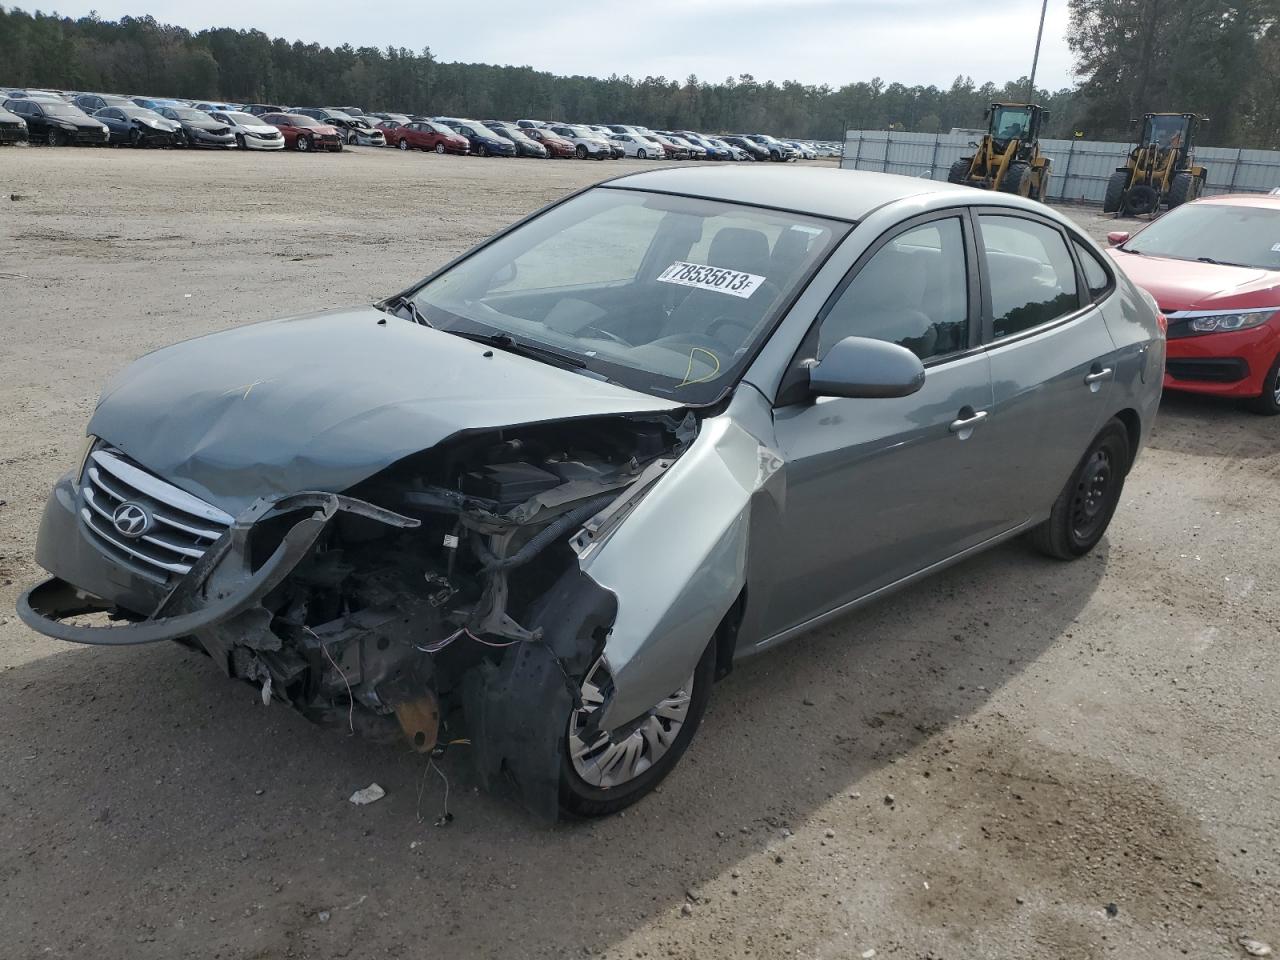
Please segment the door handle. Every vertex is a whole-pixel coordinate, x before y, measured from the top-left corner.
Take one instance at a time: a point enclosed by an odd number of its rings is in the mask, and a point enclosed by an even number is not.
[[[950,432],[958,434],[965,434],[960,439],[964,439],[973,428],[980,424],[989,416],[987,410],[974,413],[971,417],[957,419],[952,421],[949,426]]]
[[[1111,377],[1113,373],[1113,368],[1105,368],[1088,373],[1084,378],[1084,383],[1088,385],[1094,385]]]

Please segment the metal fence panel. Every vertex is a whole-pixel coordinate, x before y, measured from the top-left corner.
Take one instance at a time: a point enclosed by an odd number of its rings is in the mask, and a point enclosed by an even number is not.
[[[849,130],[846,135],[840,168],[885,172],[944,181],[953,162],[972,153],[972,141],[964,135],[907,133]],[[1074,140],[1041,140],[1041,150],[1053,161],[1046,199],[1101,203],[1108,180],[1118,167],[1123,166],[1132,145],[1127,143]],[[1217,147],[1196,149],[1196,161],[1208,169],[1205,194],[1236,192],[1265,192],[1280,185],[1280,152]]]

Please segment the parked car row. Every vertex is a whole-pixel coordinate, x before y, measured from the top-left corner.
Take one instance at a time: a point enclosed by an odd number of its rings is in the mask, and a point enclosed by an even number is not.
[[[709,135],[690,130],[654,130],[638,125],[574,123],[525,119],[508,121],[365,111],[357,106],[305,107],[266,103],[236,104],[98,93],[0,89],[0,143],[29,139],[51,145],[90,144],[258,149],[339,150],[346,146],[390,147],[462,155],[535,158],[700,160],[781,162],[818,157],[822,145],[780,140],[766,134]]]

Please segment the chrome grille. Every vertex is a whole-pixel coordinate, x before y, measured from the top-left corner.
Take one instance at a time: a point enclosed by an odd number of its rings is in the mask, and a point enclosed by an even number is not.
[[[212,543],[222,536],[233,520],[232,516],[150,473],[132,462],[119,451],[103,446],[90,454],[81,479],[81,519],[92,540],[104,553],[145,579],[164,584],[173,576],[186,574]],[[113,519],[117,509],[126,502],[141,506],[153,521],[141,535],[130,537],[120,532]]]

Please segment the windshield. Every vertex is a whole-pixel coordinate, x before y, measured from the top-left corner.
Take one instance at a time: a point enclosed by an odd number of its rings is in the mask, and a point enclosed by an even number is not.
[[[1150,116],[1144,122],[1141,143],[1144,145],[1155,144],[1164,149],[1174,147],[1179,148],[1183,145],[1184,131],[1187,121],[1181,116]]]
[[[84,115],[82,110],[70,104],[50,101],[38,100],[39,104],[46,114],[55,116],[72,117],[80,117]]]
[[[119,107],[127,116],[135,118],[142,118],[154,120],[161,120],[165,119],[161,115],[151,109],[136,107]]]
[[[1179,207],[1157,220],[1122,246],[1123,250],[1147,255],[1187,260],[1208,259],[1222,263],[1280,271],[1280,206],[1267,208],[1205,203]]]
[[[261,118],[248,114],[240,112],[233,112],[225,114],[229,120],[235,124],[242,125],[265,126]]]
[[[210,119],[206,113],[193,109],[171,108],[171,112],[176,118],[186,120],[206,120]]]
[[[449,136],[457,136],[457,131],[440,123],[434,122],[426,122],[424,126],[437,133]]]
[[[323,125],[320,122],[309,116],[298,114],[285,114],[284,119],[289,125],[298,127],[317,128]]]
[[[648,393],[696,404],[713,403],[732,385],[771,328],[779,310],[847,227],[819,218],[707,200],[598,187],[561,204],[492,243],[415,291],[414,299],[421,313],[437,328],[465,334],[507,334],[517,341],[573,356],[588,372]]]
[[[997,107],[994,112],[992,120],[992,135],[997,139],[1021,138],[1030,129],[1031,121],[1031,109],[1025,108]]]

